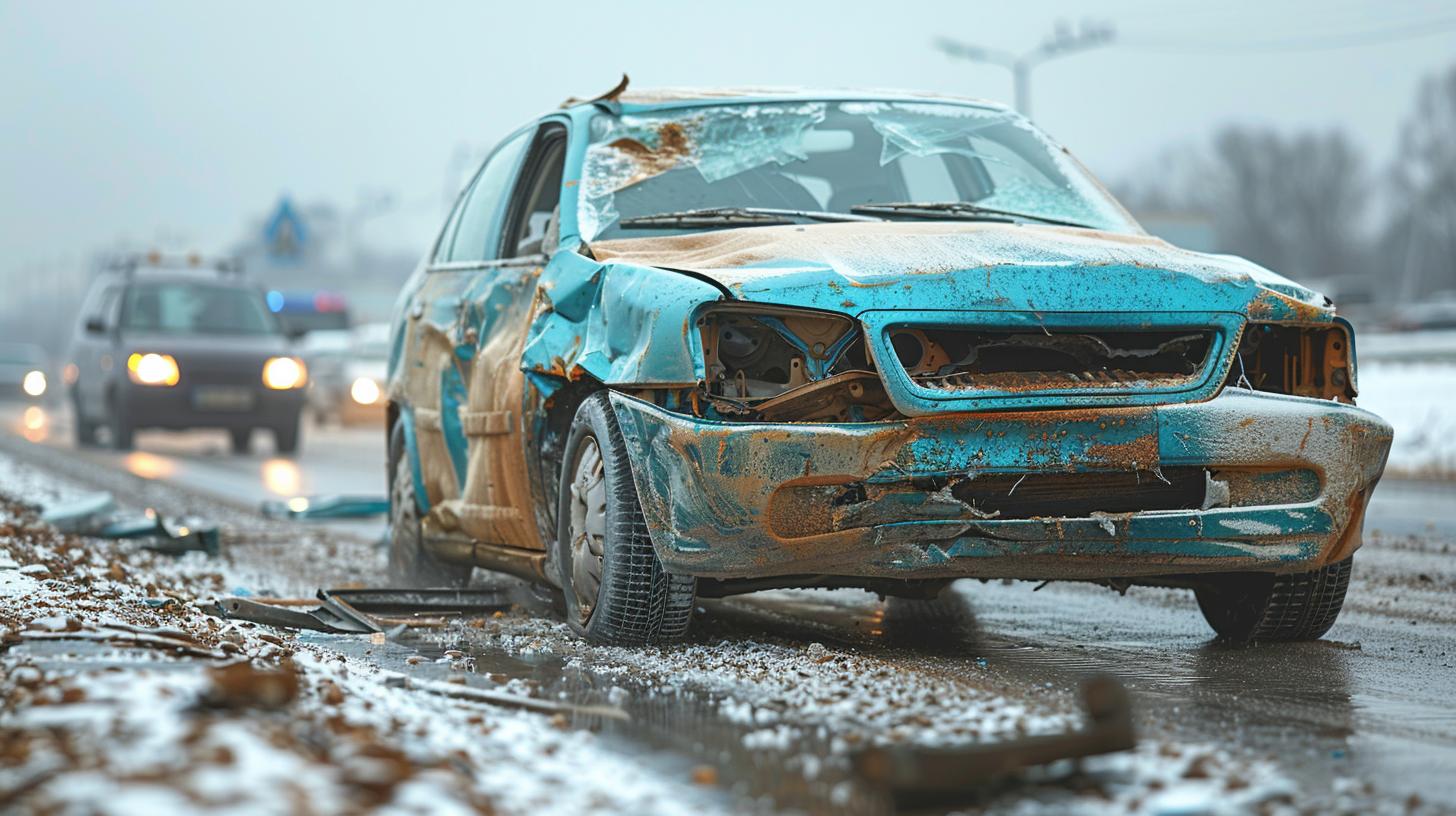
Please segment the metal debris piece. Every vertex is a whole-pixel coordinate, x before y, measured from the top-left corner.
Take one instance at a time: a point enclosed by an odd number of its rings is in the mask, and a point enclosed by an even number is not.
[[[343,634],[385,633],[386,628],[377,616],[394,616],[388,623],[393,623],[398,617],[418,614],[433,617],[455,614],[483,613],[505,608],[510,605],[504,594],[494,590],[448,589],[320,589],[316,601],[309,599],[280,599],[229,597],[221,598],[208,610],[225,617],[285,628],[304,629]],[[309,611],[300,607],[320,604]]]
[[[227,655],[211,648],[178,630],[165,628],[151,629],[118,623],[112,623],[93,628],[80,628],[65,630],[27,629],[8,637],[7,642],[38,641],[83,641],[120,646],[159,649],[175,655],[211,659],[225,659]]]
[[[266,501],[262,503],[261,512],[270,518],[309,519],[362,518],[383,515],[389,511],[389,499],[384,496],[365,495],[328,494],[312,496],[299,496],[283,501]]]
[[[171,554],[200,551],[214,557],[219,552],[219,533],[216,525],[190,517],[168,519],[149,507],[141,514],[126,513],[118,508],[111,493],[102,491],[85,495],[75,500],[43,508],[40,519],[63,533],[118,539],[139,539],[144,548]]]
[[[427,692],[456,699],[545,714],[576,715],[623,721],[632,719],[626,711],[616,706],[578,705],[551,700],[547,700],[482,689],[460,684],[422,680],[405,675],[386,678],[386,685]]]
[[[1026,769],[1060,760],[1075,759],[1133,749],[1136,744],[1129,696],[1120,682],[1110,676],[1098,675],[1083,681],[1082,689],[1088,720],[1087,727],[1063,733],[1022,737],[1015,740],[962,747],[934,748],[899,746],[875,746],[859,752],[853,758],[854,769],[863,779],[888,791],[898,801],[941,801],[970,796],[984,789],[988,784]]]

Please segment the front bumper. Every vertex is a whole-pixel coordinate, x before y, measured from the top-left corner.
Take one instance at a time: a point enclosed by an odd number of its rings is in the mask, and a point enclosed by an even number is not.
[[[1208,571],[1302,571],[1342,559],[1358,547],[1364,507],[1383,470],[1393,431],[1380,417],[1350,405],[1229,388],[1209,401],[1156,406],[1004,413],[961,413],[861,424],[753,424],[714,422],[676,414],[616,392],[610,396],[633,464],[639,496],[657,552],[669,571],[705,577],[754,578],[811,574],[878,578],[1007,577],[1035,579],[1140,577]],[[935,487],[950,479],[1079,473],[1162,478],[1163,469],[1191,468],[1254,474],[1238,506],[996,518],[945,501]],[[784,502],[784,496],[838,484],[896,488],[890,512],[855,517]],[[1301,493],[1280,487],[1281,474],[1303,474],[1308,488]],[[817,518],[813,524],[797,523],[795,514]],[[1258,485],[1270,483],[1266,504]]]
[[[129,422],[136,428],[155,428],[177,430],[196,428],[242,429],[280,427],[296,422],[303,407],[305,397],[303,389],[275,390],[258,385],[224,387],[249,396],[235,405],[211,404],[199,398],[193,386],[182,384],[170,387],[140,386],[127,383],[121,390],[122,409]]]

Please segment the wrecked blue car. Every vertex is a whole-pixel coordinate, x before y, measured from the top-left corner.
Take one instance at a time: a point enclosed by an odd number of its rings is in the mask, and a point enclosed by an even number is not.
[[[907,93],[619,92],[566,105],[507,136],[469,184],[398,302],[387,391],[393,575],[402,583],[461,585],[478,566],[560,587],[571,627],[591,641],[636,644],[676,639],[687,632],[697,599],[777,587],[861,587],[886,595],[931,599],[957,577],[1094,581],[1119,590],[1138,583],[1191,588],[1214,631],[1239,641],[1317,638],[1332,625],[1344,598],[1367,503],[1384,467],[1392,429],[1357,406],[1354,332],[1326,298],[1243,259],[1185,251],[1148,235],[1073,157],[1013,111],[992,104]]]

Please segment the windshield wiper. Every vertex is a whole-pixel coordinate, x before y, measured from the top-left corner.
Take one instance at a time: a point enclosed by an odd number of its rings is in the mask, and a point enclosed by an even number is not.
[[[984,206],[967,202],[893,202],[855,205],[850,208],[852,213],[883,215],[900,215],[923,218],[943,218],[948,216],[955,219],[996,221],[1014,223],[1014,219],[1023,219],[1063,226],[1092,229],[1089,225],[1060,219]]]
[[[752,207],[719,207],[669,212],[626,218],[619,221],[618,226],[625,228],[666,228],[704,226],[769,225],[785,225],[797,223],[801,220],[829,222],[851,222],[878,221],[882,219],[869,216],[844,213]]]

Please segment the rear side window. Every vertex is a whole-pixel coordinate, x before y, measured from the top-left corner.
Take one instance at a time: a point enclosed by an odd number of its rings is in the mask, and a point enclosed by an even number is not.
[[[493,258],[495,254],[495,240],[500,232],[500,219],[505,208],[506,196],[516,168],[533,132],[528,130],[515,136],[501,146],[488,158],[460,207],[449,249],[440,253],[438,260],[446,262],[477,262]]]
[[[121,324],[123,330],[151,333],[244,335],[279,334],[279,326],[265,305],[260,293],[240,288],[201,284],[179,283],[139,283],[130,287],[123,298]]]

